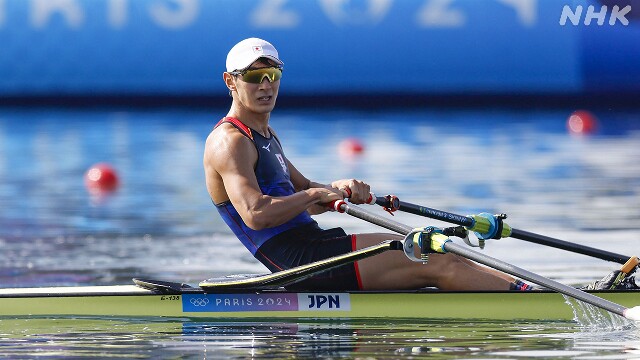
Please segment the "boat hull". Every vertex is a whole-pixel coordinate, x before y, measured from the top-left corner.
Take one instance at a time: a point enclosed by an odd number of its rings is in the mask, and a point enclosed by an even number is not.
[[[395,318],[430,319],[449,318],[472,319],[529,319],[570,320],[575,317],[573,307],[569,305],[561,294],[545,291],[511,292],[448,292],[433,290],[390,292],[355,292],[345,293],[268,291],[229,293],[205,293],[197,289],[178,294],[164,294],[130,285],[114,286],[39,288],[27,289],[0,289],[0,317],[49,316],[181,317],[222,319],[243,318],[263,318],[267,319],[304,318],[348,319],[369,318]],[[606,291],[593,294],[627,307],[632,307],[640,304],[640,291]]]

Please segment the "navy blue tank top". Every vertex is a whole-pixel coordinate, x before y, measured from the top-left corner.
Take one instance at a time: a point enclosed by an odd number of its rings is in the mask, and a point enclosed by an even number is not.
[[[223,123],[230,123],[253,142],[258,153],[258,158],[255,168],[256,179],[263,194],[276,197],[287,196],[296,192],[290,179],[290,175],[285,156],[278,139],[269,131],[269,139],[252,130],[237,119],[226,117],[217,123],[216,127]],[[215,206],[225,222],[244,245],[254,255],[260,246],[273,237],[287,230],[311,223],[316,223],[309,214],[305,211],[283,224],[274,227],[261,230],[253,230],[246,225],[231,202],[226,201]]]

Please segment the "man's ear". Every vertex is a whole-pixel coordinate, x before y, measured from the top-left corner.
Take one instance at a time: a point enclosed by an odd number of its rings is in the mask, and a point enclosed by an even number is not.
[[[228,72],[224,72],[223,75],[223,79],[225,83],[225,84],[230,91],[234,91],[236,90],[236,86],[234,77],[229,73]]]

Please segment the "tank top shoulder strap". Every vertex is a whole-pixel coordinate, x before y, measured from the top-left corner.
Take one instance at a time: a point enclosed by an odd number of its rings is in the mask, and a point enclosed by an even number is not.
[[[218,127],[220,125],[224,123],[229,123],[233,125],[235,127],[244,135],[253,141],[254,141],[254,138],[251,129],[239,120],[240,119],[229,117],[223,117],[214,127],[214,129]]]

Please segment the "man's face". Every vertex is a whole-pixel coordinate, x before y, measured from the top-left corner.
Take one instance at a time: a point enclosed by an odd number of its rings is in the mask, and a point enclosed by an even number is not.
[[[275,106],[276,100],[278,93],[280,83],[279,79],[272,82],[266,77],[261,78],[262,82],[257,84],[244,81],[242,75],[235,75],[234,80],[236,85],[237,95],[237,99],[243,107],[252,112],[262,114],[271,112]],[[259,59],[246,70],[255,70],[260,69],[273,68],[276,64],[266,59]]]

